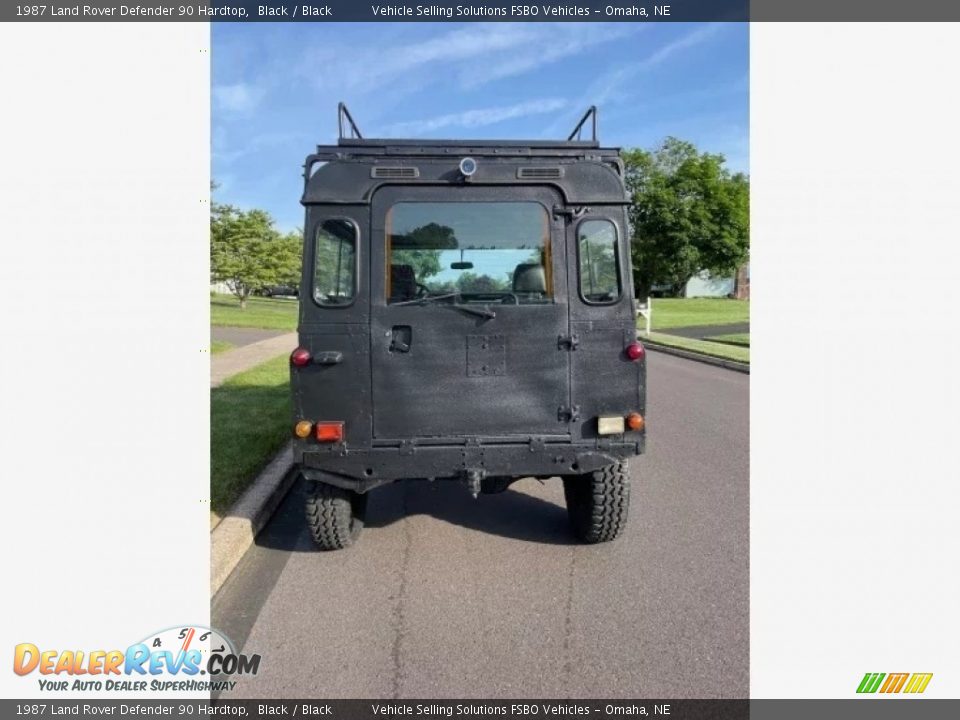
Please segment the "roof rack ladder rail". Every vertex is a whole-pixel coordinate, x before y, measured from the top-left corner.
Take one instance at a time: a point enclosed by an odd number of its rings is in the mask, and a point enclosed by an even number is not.
[[[344,102],[338,102],[338,117],[339,139],[345,139],[344,132],[344,119],[348,123],[352,138],[364,139],[361,133]]]
[[[582,128],[588,119],[592,119],[592,141],[597,142],[597,109],[595,105],[592,105],[582,117],[574,129],[567,138],[567,141],[580,140],[579,136]]]

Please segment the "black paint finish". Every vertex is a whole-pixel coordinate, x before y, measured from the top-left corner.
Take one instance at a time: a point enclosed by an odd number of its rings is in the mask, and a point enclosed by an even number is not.
[[[343,139],[338,146],[320,147],[305,164],[305,242],[299,330],[300,342],[315,359],[307,367],[291,367],[295,420],[344,421],[345,442],[329,445],[310,438],[296,442],[296,459],[305,476],[363,492],[386,482],[406,478],[553,476],[586,472],[643,452],[644,432],[602,437],[597,434],[597,416],[645,413],[645,361],[629,362],[623,349],[636,338],[623,169],[617,149],[600,148],[596,142],[403,141]],[[520,304],[507,298],[466,309],[451,303],[390,305],[387,301],[388,265],[386,241],[387,211],[398,202],[537,202],[548,216],[552,297],[542,303]],[[330,218],[350,219],[359,229],[355,301],[339,308],[312,302],[315,228]],[[577,226],[588,219],[607,219],[615,225],[622,295],[603,305],[587,303],[578,292]],[[458,168],[464,156],[476,159],[476,172],[466,179]]]

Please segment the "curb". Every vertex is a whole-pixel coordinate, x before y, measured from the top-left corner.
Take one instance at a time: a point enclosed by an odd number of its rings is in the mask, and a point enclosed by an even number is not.
[[[273,458],[244,493],[211,532],[210,563],[211,598],[215,595],[253,543],[256,536],[264,527],[296,479],[295,474],[290,472],[293,467],[293,444],[290,440]]]
[[[750,374],[750,365],[748,364],[716,357],[659,344],[645,339],[641,336],[640,338],[644,348],[715,366],[724,368],[746,374]]]

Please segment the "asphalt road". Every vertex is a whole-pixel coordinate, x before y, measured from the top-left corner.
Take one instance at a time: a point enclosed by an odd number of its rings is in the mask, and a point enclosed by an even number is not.
[[[676,698],[746,697],[749,690],[748,500],[748,375],[654,352],[648,354],[648,454],[634,460],[631,518],[626,534],[612,544],[580,546],[569,539],[560,481],[521,480],[506,493],[474,499],[457,483],[407,482],[378,489],[370,498],[368,525],[355,548],[335,553],[314,552],[302,519],[302,489],[297,485],[212,603],[213,624],[249,652],[263,655],[259,675],[241,680],[231,697],[510,698],[615,697]]]

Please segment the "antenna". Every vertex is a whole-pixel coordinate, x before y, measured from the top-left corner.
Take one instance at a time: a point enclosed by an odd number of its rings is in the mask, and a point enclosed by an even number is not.
[[[341,101],[338,105],[338,116],[339,140],[345,139],[344,132],[344,119],[348,123],[351,134],[350,137],[357,139],[364,139],[345,104]]]
[[[567,141],[580,140],[581,131],[587,120],[592,118],[592,139],[595,143],[597,140],[597,110],[596,106],[591,106],[582,117],[567,139]]]

